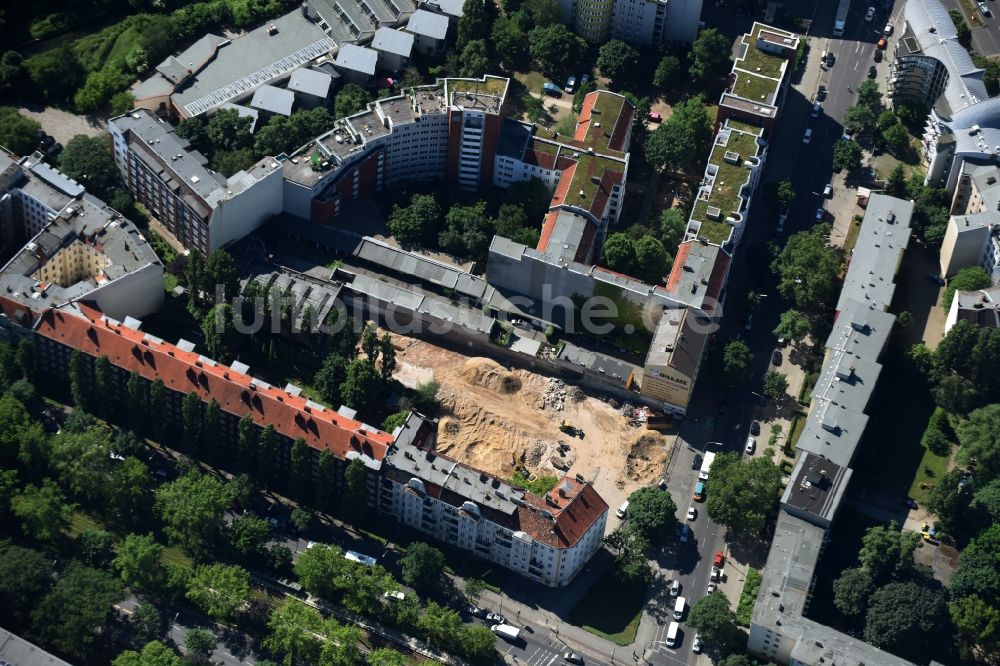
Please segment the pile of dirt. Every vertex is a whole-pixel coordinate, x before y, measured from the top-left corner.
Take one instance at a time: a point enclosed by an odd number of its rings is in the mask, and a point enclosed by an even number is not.
[[[516,393],[522,389],[522,381],[516,372],[509,371],[499,364],[490,359],[478,357],[468,358],[458,375],[468,383],[507,395]]]
[[[627,454],[623,476],[631,481],[648,483],[663,471],[667,456],[667,450],[663,436],[658,433],[647,431],[640,435],[630,446]],[[624,484],[626,479],[622,478],[619,483]]]

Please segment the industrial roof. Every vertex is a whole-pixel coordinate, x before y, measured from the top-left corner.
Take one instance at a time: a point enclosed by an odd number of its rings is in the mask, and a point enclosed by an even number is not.
[[[381,27],[376,30],[370,46],[376,50],[394,54],[408,58],[411,53],[414,40],[414,36],[407,32],[386,27]]]
[[[337,55],[335,63],[338,67],[370,75],[374,75],[377,61],[377,52],[371,49],[351,44],[345,44],[340,49]]]
[[[253,98],[250,104],[251,107],[272,113],[287,116],[291,115],[294,102],[294,93],[288,90],[282,89],[269,85],[263,85],[255,91]]]
[[[443,14],[453,17],[460,18],[463,14],[465,0],[425,0],[421,5],[430,9],[434,9]]]
[[[411,16],[406,26],[406,30],[411,33],[428,37],[439,40],[445,40],[449,24],[448,17],[421,9],[417,9]]]
[[[294,71],[291,76],[287,86],[288,90],[309,94],[324,99],[328,97],[333,78],[327,73],[303,67]]]

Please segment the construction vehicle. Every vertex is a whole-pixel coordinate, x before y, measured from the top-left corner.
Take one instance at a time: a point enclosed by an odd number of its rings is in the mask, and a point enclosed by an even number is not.
[[[560,430],[572,436],[577,436],[583,438],[583,431],[565,420],[562,420],[560,424]]]

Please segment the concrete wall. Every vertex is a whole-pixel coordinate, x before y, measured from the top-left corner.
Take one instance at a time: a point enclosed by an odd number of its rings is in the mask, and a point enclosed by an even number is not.
[[[165,293],[163,279],[164,273],[163,266],[159,264],[151,264],[126,275],[92,291],[82,300],[95,303],[100,310],[114,319],[123,320],[128,316],[140,319],[159,310],[163,302]]]
[[[959,218],[953,217],[949,220],[940,252],[941,277],[950,278],[964,267],[980,265],[985,246],[989,238],[989,229],[983,226],[967,227],[959,225]]]
[[[670,0],[667,4],[667,12],[661,39],[661,43],[670,41],[693,42],[697,36],[698,30],[698,25],[702,8],[702,0]]]
[[[271,217],[282,212],[283,192],[283,176],[281,168],[275,168],[239,195],[218,204],[211,218],[209,244],[209,252],[246,236]]]

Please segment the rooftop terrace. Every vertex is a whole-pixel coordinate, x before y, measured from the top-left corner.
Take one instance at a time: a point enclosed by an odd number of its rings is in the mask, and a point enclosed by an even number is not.
[[[760,24],[755,24],[753,32],[743,37],[744,54],[737,57],[734,68],[741,69],[767,77],[780,80],[787,59],[778,54],[765,51],[757,47],[757,41],[763,35],[767,41],[773,41],[773,37],[777,30],[772,28],[767,28]],[[791,37],[795,37],[790,33],[785,33]]]
[[[705,184],[694,207],[691,220],[702,223],[697,235],[704,237],[711,243],[722,244],[729,238],[732,227],[726,220],[727,216],[740,210],[741,204],[740,193],[743,186],[749,181],[751,169],[743,163],[759,154],[758,137],[729,127],[728,140],[724,144],[720,142],[726,134],[725,130],[720,131],[710,157],[707,171]],[[710,207],[719,209],[719,219],[712,219],[708,214]],[[712,166],[716,167],[714,178],[707,173]],[[733,163],[726,159],[727,154],[734,154]]]

